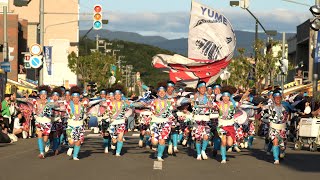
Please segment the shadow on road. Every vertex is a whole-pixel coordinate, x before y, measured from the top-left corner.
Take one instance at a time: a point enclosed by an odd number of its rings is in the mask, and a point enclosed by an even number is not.
[[[15,144],[12,143],[0,143],[0,147],[5,147],[10,146]]]
[[[280,160],[280,164],[281,166],[285,166],[289,168],[297,171],[308,172],[320,172],[320,155],[318,154],[306,151],[305,153],[300,152],[299,154],[294,152],[288,152],[289,151],[288,149],[286,154],[286,155],[284,159]],[[249,149],[249,154],[259,160],[268,162],[272,163],[274,162],[272,153],[271,155],[267,155],[266,152],[260,149],[251,149],[250,151]]]

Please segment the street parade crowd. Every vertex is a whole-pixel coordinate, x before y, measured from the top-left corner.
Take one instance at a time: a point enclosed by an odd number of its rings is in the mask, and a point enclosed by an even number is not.
[[[26,94],[24,98],[16,98],[15,95],[6,94],[1,104],[0,137],[0,143],[11,143],[20,138],[27,138],[36,137],[40,159],[44,159],[50,148],[56,156],[61,152],[61,146],[67,147],[67,153],[74,160],[79,160],[79,153],[81,153],[81,147],[85,140],[85,129],[92,128],[101,134],[101,144],[104,148],[104,153],[108,154],[112,149],[116,156],[121,156],[125,133],[136,128],[140,133],[139,142],[136,146],[152,149],[158,161],[163,161],[163,155],[166,148],[168,154],[180,153],[178,144],[188,147],[194,147],[197,160],[208,160],[208,147],[213,147],[213,156],[221,155],[221,163],[227,163],[227,153],[233,151],[239,152],[244,148],[253,149],[255,136],[259,135],[265,137],[265,149],[268,154],[273,154],[274,164],[279,164],[281,158],[285,158],[285,153],[287,141],[295,138],[296,129],[292,126],[298,122],[296,117],[320,117],[320,100],[309,96],[303,92],[298,92],[287,97],[284,97],[280,88],[271,89],[266,96],[257,95],[254,89],[243,91],[233,87],[216,84],[208,85],[202,81],[198,83],[196,89],[178,89],[173,81],[168,81],[165,85],[160,85],[157,89],[146,87],[145,93],[139,97],[125,97],[121,89],[112,90],[108,89],[101,89],[96,97],[90,97],[88,91],[75,86],[68,89],[61,87],[50,88],[44,85],[38,87],[38,92],[34,92],[30,95]]]

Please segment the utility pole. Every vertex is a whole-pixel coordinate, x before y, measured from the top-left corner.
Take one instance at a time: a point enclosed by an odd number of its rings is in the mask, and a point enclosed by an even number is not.
[[[125,77],[126,87],[128,90],[128,79],[129,67],[127,64],[125,67]]]
[[[112,43],[108,42],[110,43],[106,42],[104,44],[104,50],[105,54],[106,54],[112,51],[112,49],[107,49],[107,46],[111,46],[114,44]]]
[[[40,19],[39,17],[40,21],[40,43],[39,43],[42,49],[44,49],[44,0],[40,0]],[[43,69],[44,65],[41,69],[40,67],[39,74],[39,79],[38,84],[41,85],[43,84]]]
[[[285,56],[286,47],[285,49],[285,32],[283,32],[282,47],[282,59],[283,59],[287,58]],[[284,82],[285,74],[281,74],[281,88],[284,93]]]
[[[257,53],[258,55],[257,50],[258,36],[258,21],[256,18],[255,31],[255,44],[254,48],[255,58],[254,56],[255,62],[254,60],[255,64],[255,67],[257,67],[256,64],[257,66],[257,58],[258,60]],[[256,76],[257,72],[256,68],[254,70],[254,78],[257,83],[257,81],[255,77],[258,77]]]
[[[105,56],[107,51],[106,48],[106,44],[109,44],[104,41],[106,40],[100,40],[99,37],[100,37],[97,33],[96,38],[96,49],[91,49],[91,52],[100,52],[100,48],[103,48],[104,50]],[[111,44],[112,46],[112,43]]]
[[[99,35],[97,33],[96,38],[96,51],[99,51]]]
[[[126,56],[118,56],[118,58],[117,62],[119,70],[121,69],[121,65],[123,62],[126,63],[124,61],[120,60]],[[114,51],[115,51],[115,50],[114,49]],[[119,49],[119,51],[120,51],[120,50]]]
[[[7,27],[8,29],[7,22],[7,6],[3,6],[3,60],[4,62],[8,62],[8,42]],[[7,78],[7,72],[3,72],[5,73],[4,75],[4,79],[2,92],[3,93],[2,96],[3,98],[6,90]]]
[[[124,75],[125,77],[125,85],[128,91],[128,93],[129,93],[131,86],[131,73],[133,69],[133,66],[131,65],[126,65],[125,68],[124,72],[125,71]]]
[[[130,92],[133,92],[135,94],[136,87],[135,89],[136,85],[136,73],[134,72],[133,71],[131,77],[133,81],[132,85],[133,87],[132,86],[132,91]]]

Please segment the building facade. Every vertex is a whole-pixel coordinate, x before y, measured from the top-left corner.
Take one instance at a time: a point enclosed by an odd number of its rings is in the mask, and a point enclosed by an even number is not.
[[[67,84],[72,86],[77,84],[77,75],[71,72],[71,71],[68,67],[68,55],[73,51],[78,55],[79,31],[79,0],[44,0],[44,46],[52,46],[52,64],[51,75],[49,75],[47,67],[44,60],[43,71],[43,82],[44,84],[60,86]],[[21,18],[28,20],[27,29],[27,46],[29,47],[34,44],[39,42],[40,37],[39,33],[40,15],[40,0],[31,0],[27,6],[19,7],[13,5],[13,0],[9,0],[9,13],[17,14]],[[32,79],[38,79],[39,74],[37,74],[37,70],[29,69],[27,74],[27,78]]]
[[[292,37],[293,38],[288,39],[288,44],[289,48],[288,57],[289,62],[293,64],[295,67],[299,67],[296,75],[301,76],[302,76],[304,81],[307,82],[305,81],[311,82],[313,78],[313,74],[316,73],[320,74],[320,67],[318,62],[317,65],[317,69],[315,69],[314,52],[314,31],[310,27],[310,18],[303,23],[297,26],[297,32],[296,36]]]
[[[8,14],[7,19],[7,33],[8,33],[7,37],[8,41],[8,45],[9,57],[11,57],[10,62],[11,68],[11,72],[8,73],[8,78],[13,80],[16,81],[18,80],[18,54],[20,53],[18,48],[19,40],[19,28],[21,31],[21,24],[19,24],[18,15],[16,14]],[[0,14],[0,41],[2,45],[3,43],[3,38],[4,40],[3,33],[3,14]],[[0,52],[0,61],[3,61],[3,52]]]

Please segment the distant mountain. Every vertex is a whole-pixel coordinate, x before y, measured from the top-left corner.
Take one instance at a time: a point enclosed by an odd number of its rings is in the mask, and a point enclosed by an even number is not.
[[[183,55],[187,55],[188,47],[188,42],[187,38],[169,40],[163,37],[159,36],[144,36],[137,33],[130,32],[114,31],[92,31],[86,36],[90,39],[95,39],[97,34],[103,39],[116,40],[120,40],[132,42],[137,43],[150,45],[154,46],[174,52]],[[255,32],[239,31],[235,31],[237,42],[236,49],[241,48],[245,48],[247,55],[253,54],[253,50],[252,46],[255,38]],[[267,37],[263,32],[258,34],[259,39],[262,39],[266,41]],[[278,33],[277,35],[272,38],[275,40],[282,40],[282,34]],[[80,30],[80,37],[84,36],[87,30]],[[286,35],[287,39],[293,36],[295,33],[287,33]]]
[[[178,54],[187,55],[188,49],[188,40],[187,38],[183,38],[181,39],[167,40],[167,41],[155,43],[153,44],[152,45],[178,53]],[[252,48],[255,37],[255,33],[253,32],[239,31],[235,31],[237,41],[236,48],[236,49],[241,48],[245,48],[246,50],[246,54],[248,55],[253,54],[253,48]],[[267,36],[263,33],[259,33],[258,36],[259,39],[263,39],[265,41],[267,40]],[[272,38],[275,40],[282,40],[282,34],[278,33],[277,35]],[[287,39],[293,36],[295,34],[293,33],[287,33],[286,35]],[[236,54],[237,56],[237,51]]]
[[[164,49],[169,50],[173,52],[175,52],[182,55],[187,55],[188,45],[188,39],[186,38],[180,38],[182,39],[177,39],[164,41],[151,44],[151,45]]]
[[[114,31],[102,30],[104,31],[95,31],[93,30],[86,36],[90,39],[95,39],[97,34],[99,37],[103,39],[114,40],[120,40],[138,43],[151,45],[158,42],[168,41],[169,40],[165,38],[160,36],[143,36],[137,33],[130,32]],[[80,37],[83,37],[88,31],[89,30],[80,30]]]

